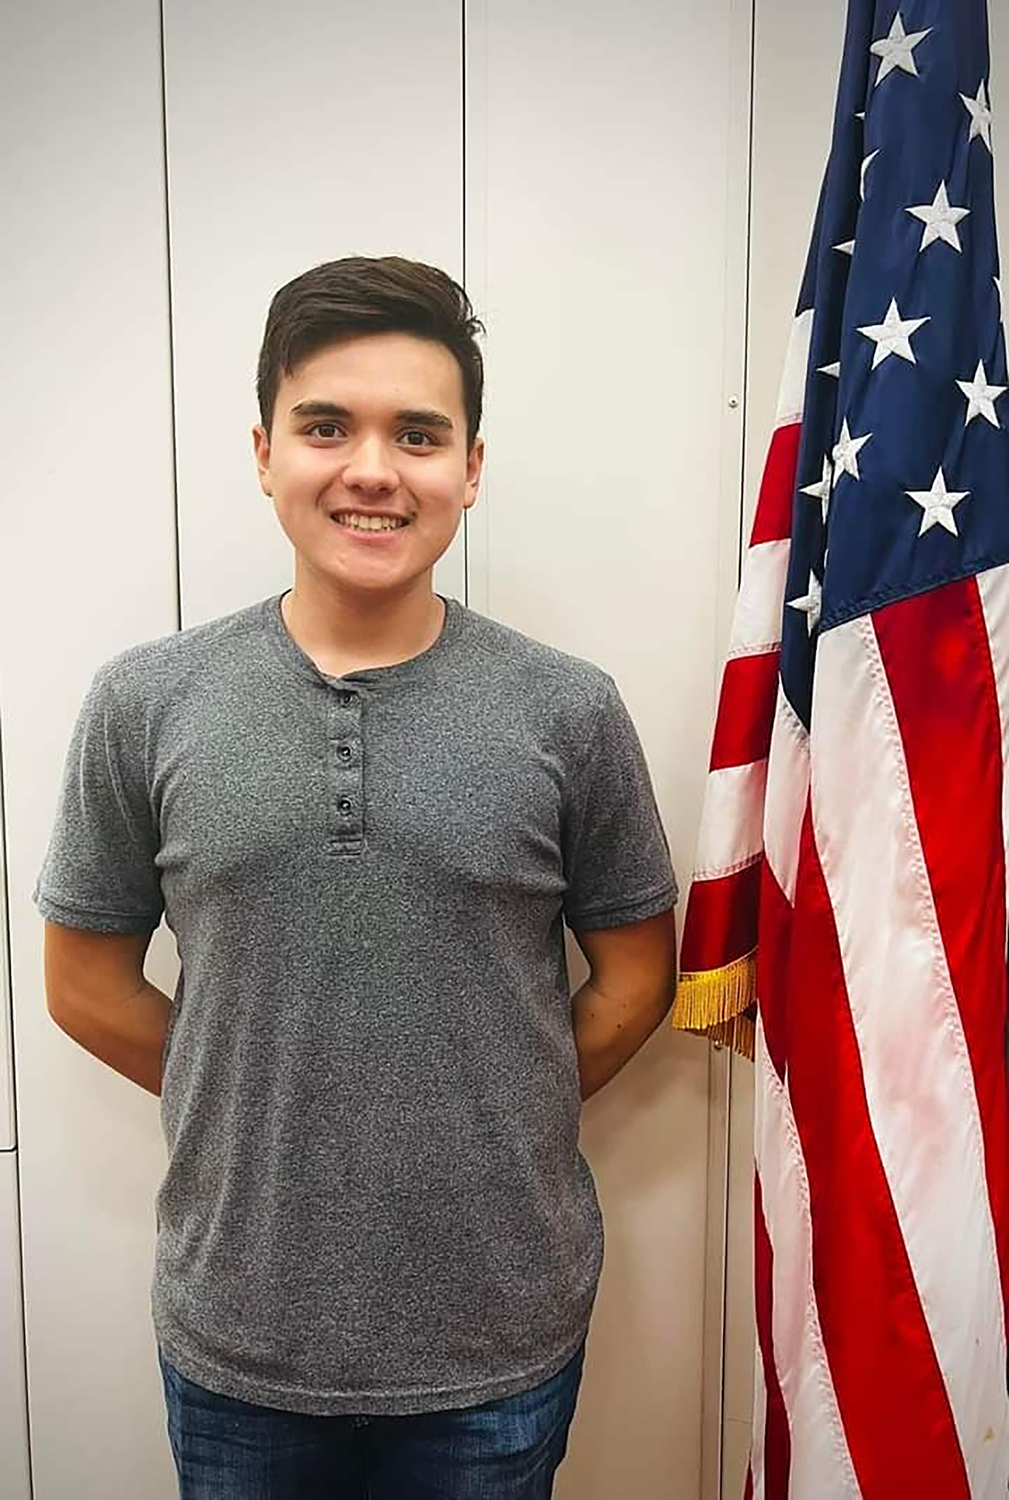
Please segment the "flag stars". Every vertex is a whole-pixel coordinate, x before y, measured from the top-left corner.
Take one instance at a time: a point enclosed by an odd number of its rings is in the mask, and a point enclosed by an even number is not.
[[[910,337],[931,318],[902,319],[894,297],[883,324],[862,326],[857,330],[877,344],[872,366],[873,370],[891,355],[895,354],[913,364],[917,363],[910,344]]]
[[[788,606],[807,615],[807,632],[811,636],[820,619],[822,604],[822,587],[814,572],[809,573],[808,593],[793,600],[787,601]]]
[[[835,485],[842,474],[848,473],[857,480],[861,478],[858,467],[857,456],[861,449],[872,437],[871,433],[855,438],[850,435],[846,417],[843,423],[840,437],[832,452]]]
[[[930,492],[904,492],[922,508],[923,514],[918,536],[920,536],[937,524],[941,526],[953,535],[958,536],[953,510],[956,505],[970,494],[970,492],[948,492],[942,468],[940,466]]]
[[[827,521],[829,499],[833,483],[833,466],[829,455],[825,455],[823,462],[823,471],[821,481],[800,488],[802,493],[820,501],[823,519],[825,526]]]
[[[984,79],[981,80],[976,98],[960,94],[962,101],[971,116],[971,122],[968,144],[980,136],[992,155],[991,131],[992,125],[992,113]]]
[[[978,363],[973,382],[956,381],[956,383],[968,402],[965,427],[976,417],[980,415],[998,429],[1000,425],[995,409],[995,401],[1009,388],[988,383],[983,361]]]
[[[919,254],[939,239],[951,246],[958,252],[963,253],[956,225],[972,211],[963,207],[951,206],[949,202],[946,183],[942,180],[932,204],[909,207],[905,211],[921,220],[925,224]]]
[[[930,32],[932,28],[917,32],[905,33],[901,14],[898,10],[887,38],[875,41],[870,48],[872,54],[881,58],[875,86],[879,85],[892,71],[898,68],[917,77],[918,72],[913,54],[914,50]]]

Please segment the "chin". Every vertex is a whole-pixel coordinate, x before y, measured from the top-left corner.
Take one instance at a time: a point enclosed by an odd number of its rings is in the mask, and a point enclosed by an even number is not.
[[[413,569],[406,573],[379,565],[354,571],[334,568],[327,562],[312,562],[311,567],[313,572],[337,588],[359,592],[366,595],[379,595],[385,593],[403,593],[408,591],[425,576],[431,577],[433,564],[419,570]]]

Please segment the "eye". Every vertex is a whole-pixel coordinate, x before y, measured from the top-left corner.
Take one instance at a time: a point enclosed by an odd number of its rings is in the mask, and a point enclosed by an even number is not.
[[[311,425],[306,431],[310,434],[318,432],[320,436],[324,438],[330,436],[337,429],[339,424],[331,422],[318,422]],[[425,438],[434,446],[438,446],[438,442],[428,433],[422,429],[405,429],[404,434],[420,435]],[[424,446],[410,443],[406,445],[411,447]],[[328,429],[324,433],[323,429]]]

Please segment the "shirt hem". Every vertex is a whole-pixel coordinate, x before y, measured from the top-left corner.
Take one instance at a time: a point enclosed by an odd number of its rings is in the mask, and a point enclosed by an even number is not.
[[[615,927],[657,915],[678,905],[679,894],[678,885],[674,882],[665,885],[652,895],[618,905],[581,912],[565,913],[564,920],[571,929],[590,930],[594,928]]]
[[[155,929],[160,925],[162,912],[156,916],[85,907],[56,898],[39,890],[33,897],[34,904],[43,918],[56,921],[61,924],[89,930],[122,933],[136,933]]]
[[[385,1391],[311,1391],[256,1381],[200,1358],[194,1358],[156,1331],[157,1341],[164,1358],[188,1380],[212,1392],[254,1404],[311,1415],[358,1415],[381,1416],[418,1415],[439,1411],[468,1408],[527,1392],[556,1375],[571,1361],[587,1338],[588,1326],[564,1350],[522,1374],[503,1377],[474,1386]]]

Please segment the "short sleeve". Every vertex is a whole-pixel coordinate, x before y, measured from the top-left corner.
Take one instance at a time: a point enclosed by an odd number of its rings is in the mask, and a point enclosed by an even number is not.
[[[671,908],[678,900],[678,888],[643,749],[616,683],[606,674],[604,696],[590,728],[590,740],[579,763],[566,799],[562,844],[567,887],[564,900],[564,918],[573,929],[603,928],[638,921]]]
[[[105,667],[96,673],[78,714],[67,753],[51,838],[31,897],[42,916],[66,925],[110,933],[138,932],[158,927],[164,907],[156,861],[158,836],[147,790],[140,735],[130,735]]]

